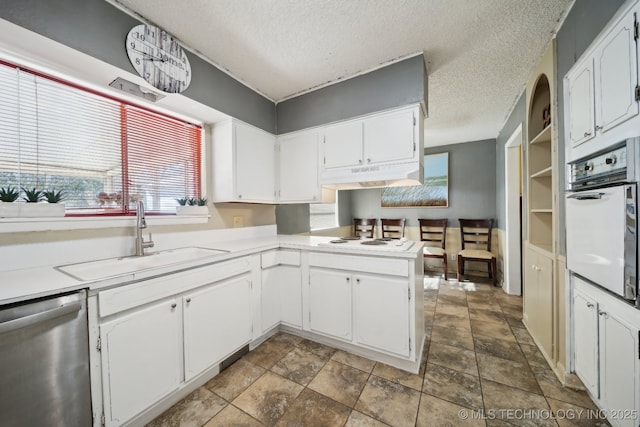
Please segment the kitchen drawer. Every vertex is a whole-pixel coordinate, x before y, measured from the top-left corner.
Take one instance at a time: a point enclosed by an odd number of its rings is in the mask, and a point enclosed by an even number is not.
[[[300,252],[293,250],[273,250],[261,254],[261,265],[262,269],[272,267],[278,265],[283,265],[300,266]]]
[[[251,271],[251,263],[247,257],[215,264],[150,279],[104,291],[98,294],[99,317],[106,317],[157,300],[175,295],[228,278]]]
[[[309,262],[310,266],[322,267],[333,269],[337,269],[395,276],[408,277],[409,273],[409,261],[405,259],[396,259],[377,257],[362,256],[342,255],[314,252],[309,253]]]

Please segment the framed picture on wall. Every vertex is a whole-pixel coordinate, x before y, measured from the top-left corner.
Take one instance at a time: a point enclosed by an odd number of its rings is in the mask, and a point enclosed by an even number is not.
[[[435,207],[440,208],[449,206],[448,201],[448,152],[443,153],[433,154],[424,156],[424,185],[401,187],[386,187],[381,190],[381,207],[386,208],[419,207]]]

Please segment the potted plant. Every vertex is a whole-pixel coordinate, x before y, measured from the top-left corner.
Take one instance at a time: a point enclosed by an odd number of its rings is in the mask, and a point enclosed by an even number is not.
[[[201,216],[207,216],[208,214],[207,199],[200,197],[185,197],[183,198],[176,199],[179,205],[176,208],[176,215]]]
[[[60,203],[63,197],[62,191],[48,190],[38,190],[35,188],[30,189],[24,188],[22,190],[24,194],[23,200],[26,202],[21,209],[20,216],[25,217],[63,217],[65,212],[65,207],[63,203]]]
[[[9,186],[0,188],[0,217],[18,217],[20,214],[20,203],[14,203],[19,197],[19,191],[13,187]]]

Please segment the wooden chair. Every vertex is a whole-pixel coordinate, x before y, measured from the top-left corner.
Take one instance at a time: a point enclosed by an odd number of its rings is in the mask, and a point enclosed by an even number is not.
[[[493,286],[497,285],[497,277],[496,258],[491,251],[491,237],[492,233],[493,219],[459,219],[461,238],[461,245],[462,249],[458,254],[458,267],[457,278],[459,282],[464,272],[464,265],[465,261],[487,262],[489,270],[489,278],[492,278]]]
[[[363,236],[369,238],[373,238],[375,229],[376,222],[376,218],[354,218],[353,221],[354,225],[354,229],[353,236]]]
[[[405,223],[407,219],[401,218],[403,219],[381,219],[382,233],[382,238],[400,239],[404,237]]]
[[[437,242],[440,246],[424,246],[423,251],[424,258],[438,258],[443,260],[444,279],[448,280],[447,267],[447,255],[445,251],[446,237],[447,219],[419,219],[421,240],[430,243]]]

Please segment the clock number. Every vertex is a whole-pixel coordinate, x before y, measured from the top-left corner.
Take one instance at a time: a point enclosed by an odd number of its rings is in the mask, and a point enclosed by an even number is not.
[[[135,49],[136,47],[136,45],[135,41],[133,42],[131,42],[130,45],[132,49]]]
[[[140,59],[138,58],[135,59],[136,65],[140,65]]]

